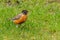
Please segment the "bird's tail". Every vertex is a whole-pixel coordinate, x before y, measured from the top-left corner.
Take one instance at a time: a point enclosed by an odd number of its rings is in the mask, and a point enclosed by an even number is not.
[[[14,21],[12,20],[14,19],[10,18],[7,20]]]

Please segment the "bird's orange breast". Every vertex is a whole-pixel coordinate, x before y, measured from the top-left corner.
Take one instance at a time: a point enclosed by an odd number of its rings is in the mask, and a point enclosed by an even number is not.
[[[26,15],[22,15],[19,19],[12,21],[16,24],[19,24],[25,21],[26,21],[27,17]]]

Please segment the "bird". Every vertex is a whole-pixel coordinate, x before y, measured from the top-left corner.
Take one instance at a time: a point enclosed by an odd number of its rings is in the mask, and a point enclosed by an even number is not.
[[[13,18],[12,19],[13,23],[18,24],[22,24],[23,23],[27,20],[27,16],[28,12],[27,10],[22,10],[22,12],[17,15]],[[18,27],[18,26],[19,25],[15,26]]]

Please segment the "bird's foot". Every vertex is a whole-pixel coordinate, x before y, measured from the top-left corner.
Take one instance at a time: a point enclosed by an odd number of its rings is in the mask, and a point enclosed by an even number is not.
[[[17,28],[20,26],[16,25],[16,29]]]

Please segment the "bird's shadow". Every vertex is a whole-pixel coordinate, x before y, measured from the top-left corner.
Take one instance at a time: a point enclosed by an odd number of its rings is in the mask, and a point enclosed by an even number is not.
[[[18,28],[21,28],[19,29],[23,30],[27,27],[26,26],[25,24],[17,24],[19,25]]]

